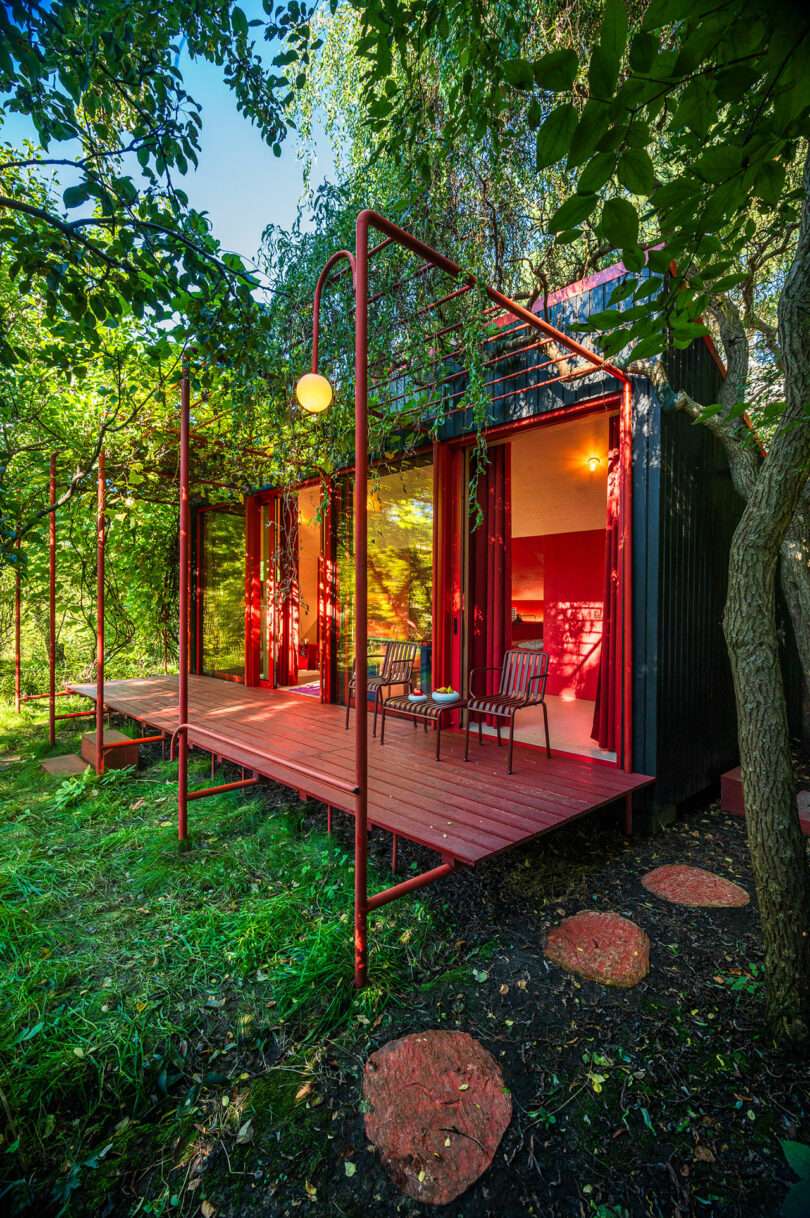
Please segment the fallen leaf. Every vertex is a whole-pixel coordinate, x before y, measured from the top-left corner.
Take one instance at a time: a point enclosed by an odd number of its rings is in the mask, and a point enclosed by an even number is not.
[[[214,1218],[214,1216],[217,1212],[216,1207],[207,1199],[201,1203],[200,1211],[204,1218]]]
[[[355,1163],[347,1159],[344,1163],[344,1167],[345,1175],[349,1178],[353,1177],[356,1173],[357,1167]]]
[[[694,1155],[694,1159],[701,1162],[712,1163],[716,1161],[716,1157],[711,1149],[701,1145],[695,1146]]]
[[[250,1142],[253,1138],[252,1120],[249,1119],[241,1125],[238,1131],[236,1139],[236,1144],[245,1144]]]
[[[296,1091],[295,1098],[296,1102],[299,1102],[307,1097],[312,1091],[312,1082],[306,1082]]]

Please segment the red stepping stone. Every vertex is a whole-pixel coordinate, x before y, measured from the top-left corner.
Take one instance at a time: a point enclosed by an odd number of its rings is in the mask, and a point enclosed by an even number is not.
[[[741,907],[749,904],[750,898],[745,889],[735,883],[704,869],[687,865],[676,864],[661,866],[643,876],[641,882],[647,890],[660,897],[673,903],[694,907]]]
[[[498,1065],[486,1048],[465,1032],[431,1030],[392,1041],[370,1056],[364,1070],[363,1097],[368,1107],[364,1124],[369,1140],[378,1147],[384,1165],[401,1192],[429,1205],[446,1205],[465,1191],[490,1165],[513,1113],[511,1100]]]
[[[646,977],[649,971],[650,940],[644,931],[633,922],[615,913],[607,912],[584,911],[565,919],[548,934],[545,947],[546,957],[566,970],[609,986],[630,988]]]

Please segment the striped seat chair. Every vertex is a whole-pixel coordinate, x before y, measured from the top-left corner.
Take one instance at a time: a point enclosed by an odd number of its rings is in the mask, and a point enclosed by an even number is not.
[[[531,706],[541,706],[543,711],[547,757],[551,756],[547,707],[545,700],[549,663],[548,652],[516,648],[505,653],[500,669],[479,667],[472,669],[469,675],[469,694],[465,742],[465,760],[469,760],[469,740],[472,715],[478,716],[479,744],[483,744],[482,727],[486,715],[509,721],[508,773],[512,773],[514,726],[517,712]],[[500,672],[497,692],[490,693],[476,691],[476,674]],[[496,722],[498,744],[501,745],[500,722]]]
[[[373,735],[376,736],[377,720],[382,691],[388,687],[403,686],[409,692],[412,686],[414,665],[419,651],[419,644],[415,642],[392,641],[386,644],[383,652],[367,658],[378,658],[383,659],[378,676],[366,677],[367,693],[373,695],[374,705]],[[346,719],[345,726],[348,731],[352,698],[356,697],[357,677],[356,658],[353,662],[346,703]]]

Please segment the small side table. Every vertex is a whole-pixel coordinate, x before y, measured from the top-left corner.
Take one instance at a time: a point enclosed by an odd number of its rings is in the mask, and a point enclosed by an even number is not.
[[[411,719],[415,724],[422,721],[426,728],[429,721],[436,724],[436,760],[440,762],[441,733],[444,714],[464,709],[467,704],[467,698],[463,695],[451,703],[435,702],[431,694],[422,702],[411,702],[407,695],[397,695],[384,699],[381,703],[381,717],[380,744],[384,746],[386,713],[392,711],[399,717]]]

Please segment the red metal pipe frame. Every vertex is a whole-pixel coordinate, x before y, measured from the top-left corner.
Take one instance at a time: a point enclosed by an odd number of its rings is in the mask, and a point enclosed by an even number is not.
[[[103,750],[106,752],[114,749],[127,747],[131,745],[137,745],[161,742],[165,741],[165,734],[163,733],[157,735],[129,738],[117,741],[107,742],[103,744]]]
[[[355,856],[354,981],[357,988],[365,986],[367,979],[367,922],[369,903],[367,890],[368,808],[368,717],[365,690],[368,638],[367,607],[367,523],[368,433],[367,391],[368,379],[368,233],[372,212],[364,211],[359,214],[356,224],[356,246],[353,273],[355,292],[355,611],[355,652],[358,676],[358,692],[363,685],[362,710],[359,698],[355,719],[355,779],[357,787],[355,818]]]
[[[188,365],[184,362],[181,381],[180,410],[179,517],[179,631],[178,724],[186,724],[188,720],[188,699],[189,589],[188,582],[190,526],[189,485],[189,441],[190,391]],[[188,849],[188,740],[186,731],[180,731],[178,752],[178,843],[181,850]]]
[[[97,572],[96,607],[96,695],[95,718],[95,769],[97,774],[104,774],[104,696],[105,600],[106,486],[105,453],[101,450],[98,457],[97,476]]]
[[[377,893],[367,898],[366,907],[368,911],[372,911],[400,897],[445,877],[455,871],[455,863],[451,861],[442,864],[428,871],[412,877],[390,888]]]
[[[319,313],[324,284],[335,264],[345,258],[351,270],[354,288],[354,489],[354,651],[357,665],[364,665],[368,647],[368,522],[367,517],[368,461],[368,266],[370,253],[368,243],[370,227],[386,235],[382,247],[395,241],[456,278],[464,273],[459,265],[373,211],[362,211],[357,218],[354,258],[347,250],[337,251],[327,260],[314,288],[312,327],[312,371],[318,371]],[[617,367],[489,285],[484,288],[489,299],[513,317],[558,341],[565,349],[618,380],[622,387],[622,471],[622,494],[625,555],[622,588],[622,634],[624,638],[624,660],[625,768],[629,769],[632,757],[626,722],[632,726],[631,704],[632,644],[630,565],[630,467],[626,452],[630,445],[631,393],[629,378]],[[367,884],[368,856],[368,714],[354,715],[354,767],[357,789],[354,817],[354,984],[361,989],[368,978],[368,912],[453,871],[452,861],[369,898]],[[465,285],[442,299],[447,301],[468,291],[476,282],[474,276],[464,275]],[[553,380],[571,380],[570,374]]]
[[[257,785],[259,780],[257,776],[227,783],[220,785],[197,789],[187,793],[187,799],[190,801],[226,792],[253,786]]]
[[[49,530],[49,744],[52,748],[56,742],[55,719],[56,676],[56,454],[52,453],[50,459],[49,482],[49,503],[50,507]]]
[[[358,791],[354,785],[330,776],[324,772],[296,762],[284,757],[251,746],[250,753],[254,757],[269,761],[310,778],[327,783],[334,788],[354,796]],[[175,740],[180,741],[192,729],[195,734],[208,737],[219,746],[216,751],[217,756],[227,760],[228,738],[222,734],[196,724],[186,722],[178,725],[170,739],[170,760],[174,759]],[[208,751],[207,747],[202,745],[203,750]]]
[[[623,707],[622,732],[623,750],[622,763],[625,771],[632,772],[633,764],[633,588],[632,571],[633,539],[632,516],[633,510],[632,465],[632,385],[626,378],[622,387],[622,400],[620,416],[620,459],[621,463],[620,498],[622,517],[622,559],[620,573],[620,586],[622,594],[622,644],[623,666],[622,675]],[[632,825],[632,804],[629,815]]]
[[[15,608],[14,612],[15,628],[15,711],[19,714],[21,710],[21,590],[20,559],[20,540],[18,536],[16,543],[15,590]]]

